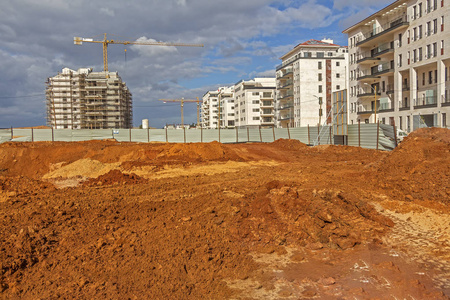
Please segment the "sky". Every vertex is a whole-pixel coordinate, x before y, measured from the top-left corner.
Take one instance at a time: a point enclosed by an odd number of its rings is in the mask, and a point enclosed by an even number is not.
[[[80,46],[73,43],[73,37],[101,39],[105,32],[110,39],[134,41],[148,41],[201,44],[205,47],[179,47],[126,45],[115,44],[108,46],[108,65],[110,71],[117,71],[133,95],[133,126],[140,126],[142,119],[148,119],[151,127],[161,128],[166,124],[181,123],[179,103],[164,103],[157,99],[200,99],[208,91],[260,76],[275,76],[275,68],[282,62],[279,58],[298,44],[311,39],[333,39],[336,44],[347,46],[347,38],[342,31],[394,1],[343,0],[127,0],[3,0],[0,12],[0,128],[46,125],[45,82],[66,67],[75,70],[82,68],[92,68],[96,71],[103,71],[102,44],[84,43]],[[186,103],[184,109],[184,119],[187,124],[196,123],[196,103]]]

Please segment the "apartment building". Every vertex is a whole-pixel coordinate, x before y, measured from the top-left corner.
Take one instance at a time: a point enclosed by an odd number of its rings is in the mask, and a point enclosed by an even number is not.
[[[219,87],[219,89],[215,91],[209,91],[205,93],[202,100],[201,111],[201,124],[202,128],[211,129],[218,128],[220,122],[222,128],[234,128],[234,87],[232,86],[230,87]],[[219,114],[219,109],[221,113]]]
[[[325,39],[321,41],[312,39],[308,41],[298,45],[281,57],[282,63],[276,69],[276,123],[277,127],[302,127],[310,125],[315,126],[318,124],[331,123],[332,107],[332,94],[337,91],[346,89],[348,85],[347,71],[348,55],[348,51],[347,47],[337,45],[331,40]]]
[[[399,128],[409,132],[418,128],[426,126],[448,127],[450,108],[450,50],[444,46],[450,42],[450,29],[448,25],[450,5],[448,0],[398,0],[344,31],[348,35],[350,62],[349,118],[350,123],[363,122],[368,123],[379,122],[389,124],[396,124]]]
[[[235,109],[235,126],[241,129],[243,128],[262,127],[273,127],[275,118],[274,113],[274,101],[276,89],[276,85],[275,78],[255,78],[251,80],[242,80],[234,85]]]
[[[120,128],[132,128],[132,95],[126,85],[121,79],[117,72],[93,72],[92,68],[82,68],[77,71],[72,70],[68,68],[64,68],[62,72],[53,77],[48,78],[46,85],[47,125],[57,129],[97,129]]]
[[[221,87],[216,91],[208,91],[203,97],[201,109],[201,120],[202,128],[218,128],[218,124],[220,123],[221,128],[233,128],[270,127],[275,126],[274,105],[274,99],[276,90],[275,85],[275,78],[255,78],[251,80],[242,80],[231,86],[227,87]]]

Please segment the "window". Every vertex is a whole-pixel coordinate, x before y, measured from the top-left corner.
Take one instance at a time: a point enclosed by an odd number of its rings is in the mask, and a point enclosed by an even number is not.
[[[422,17],[422,3],[419,3],[418,8],[418,13],[419,17]]]
[[[438,24],[437,19],[434,19],[433,22],[433,33],[436,34],[438,30],[437,27],[438,29]]]
[[[324,58],[324,52],[317,52],[316,55],[318,58]]]
[[[340,73],[336,73],[336,78],[340,78]]]
[[[437,55],[437,43],[433,43],[433,57],[436,57]]]
[[[402,47],[402,35],[401,32],[398,36],[398,47]]]
[[[322,62],[318,62],[318,69],[322,69]]]
[[[340,62],[336,62],[336,66],[340,66]]]
[[[427,29],[426,27],[427,36],[430,36],[431,34],[431,21],[430,21],[426,23],[427,27],[426,25]]]
[[[340,85],[336,85],[336,90],[340,90]]]
[[[331,57],[333,56],[333,52],[328,52],[328,56]]]
[[[259,92],[252,92],[253,97],[254,96],[258,96],[259,94]]]
[[[322,73],[319,73],[318,76],[318,81],[322,81]]]
[[[441,31],[444,31],[444,16],[442,16],[441,19]]]
[[[437,83],[437,70],[434,71],[435,75],[434,73],[435,77],[434,80],[435,78],[434,82]]]
[[[413,36],[412,40],[415,41],[417,40],[417,28],[413,28]]]
[[[445,54],[444,53],[444,40],[441,40],[441,55]]]
[[[412,17],[413,21],[416,17],[417,11],[417,7],[414,5],[412,9],[413,9],[413,13]]]
[[[253,120],[260,120],[260,117],[253,117]]]
[[[430,71],[429,72],[429,78],[428,83],[431,84],[432,84],[432,73],[434,72]]]
[[[258,112],[261,110],[258,108],[253,108],[252,111],[254,112]]]
[[[321,93],[322,93],[322,85],[319,85],[318,88],[318,92]]]
[[[418,37],[419,35],[418,39],[421,39],[422,37],[422,26],[421,24],[418,28]]]
[[[419,60],[420,62],[422,59],[422,48],[421,46],[418,50]]]
[[[432,55],[431,49],[431,45],[427,45],[427,49],[426,47],[427,51],[426,56],[427,58],[431,58],[431,53]]]
[[[398,57],[398,66],[401,67],[402,67],[402,54],[399,54]]]
[[[253,99],[252,104],[259,104],[259,100],[254,100]]]
[[[425,73],[423,73],[422,76],[422,85],[425,85]]]

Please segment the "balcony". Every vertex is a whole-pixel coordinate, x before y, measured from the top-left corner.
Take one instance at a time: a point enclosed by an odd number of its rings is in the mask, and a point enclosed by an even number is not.
[[[293,84],[293,81],[291,80],[289,80],[285,82],[280,82],[279,86],[278,87],[279,90],[286,90],[290,88]]]
[[[433,107],[437,107],[437,97],[435,96],[424,96],[417,99],[415,99],[414,108],[415,109],[428,108]]]
[[[293,73],[292,69],[289,69],[284,72],[281,72],[281,74],[277,74],[277,79],[288,78],[289,78],[293,76]]]
[[[277,119],[280,121],[290,120],[293,119],[293,116],[289,114],[285,114],[287,115],[282,115]]]
[[[361,71],[358,73],[357,74],[357,80],[360,81],[365,81],[370,80],[376,78],[380,78],[380,76],[375,75],[369,70],[364,70],[366,71]]]
[[[356,58],[357,59],[356,63],[359,64],[363,64],[361,65],[368,64],[374,64],[372,63],[381,59],[373,57],[371,52],[366,52],[364,53],[357,53]]]
[[[294,105],[283,105],[285,106],[280,106],[278,109],[278,111],[287,110],[294,107],[292,106]]]
[[[378,57],[382,57],[394,52],[394,42],[389,42],[391,43],[386,43],[379,46],[372,50],[372,55],[374,58]]]
[[[400,101],[399,111],[401,111],[410,110],[410,106],[408,101],[402,101],[401,103]]]
[[[442,95],[441,104],[441,106],[450,106],[450,96]]]
[[[293,97],[293,93],[292,92],[288,92],[280,95],[279,96],[278,100],[286,100]]]
[[[384,24],[370,31],[365,33],[362,37],[360,36],[357,40],[356,46],[360,46],[367,42],[376,40],[377,39],[387,33],[392,32],[398,29],[404,28],[408,26],[409,26],[409,17],[406,15],[399,18]]]
[[[394,61],[390,61],[392,62],[387,62],[379,65],[372,68],[372,75],[378,76],[385,75],[383,76],[393,75],[394,71]]]
[[[361,88],[358,90],[357,97],[360,98],[374,97],[375,95],[374,89],[370,88]],[[381,94],[381,92],[378,88],[376,95],[380,96]]]
[[[392,104],[388,102],[389,103],[380,103],[379,107],[377,107],[377,112],[383,113],[384,112],[390,112],[394,111],[394,108]]]

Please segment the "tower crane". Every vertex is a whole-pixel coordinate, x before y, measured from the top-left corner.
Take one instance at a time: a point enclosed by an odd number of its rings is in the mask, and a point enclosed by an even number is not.
[[[137,45],[163,46],[174,46],[179,47],[177,46],[192,47],[203,47],[203,44],[192,44],[180,43],[158,42],[149,42],[129,41],[119,40],[107,39],[107,35],[105,32],[102,40],[97,40],[90,38],[74,37],[74,45],[82,45],[83,42],[94,43],[98,43],[103,45],[103,55],[104,71],[108,73],[108,60],[107,49],[109,44]]]
[[[181,125],[184,126],[184,115],[183,111],[184,103],[186,102],[190,103],[195,102],[197,103],[197,126],[199,126],[199,118],[200,102],[198,96],[196,100],[192,99],[183,99],[185,98],[177,99],[159,99],[159,101],[164,101],[164,103],[169,102],[179,102],[181,107]]]

